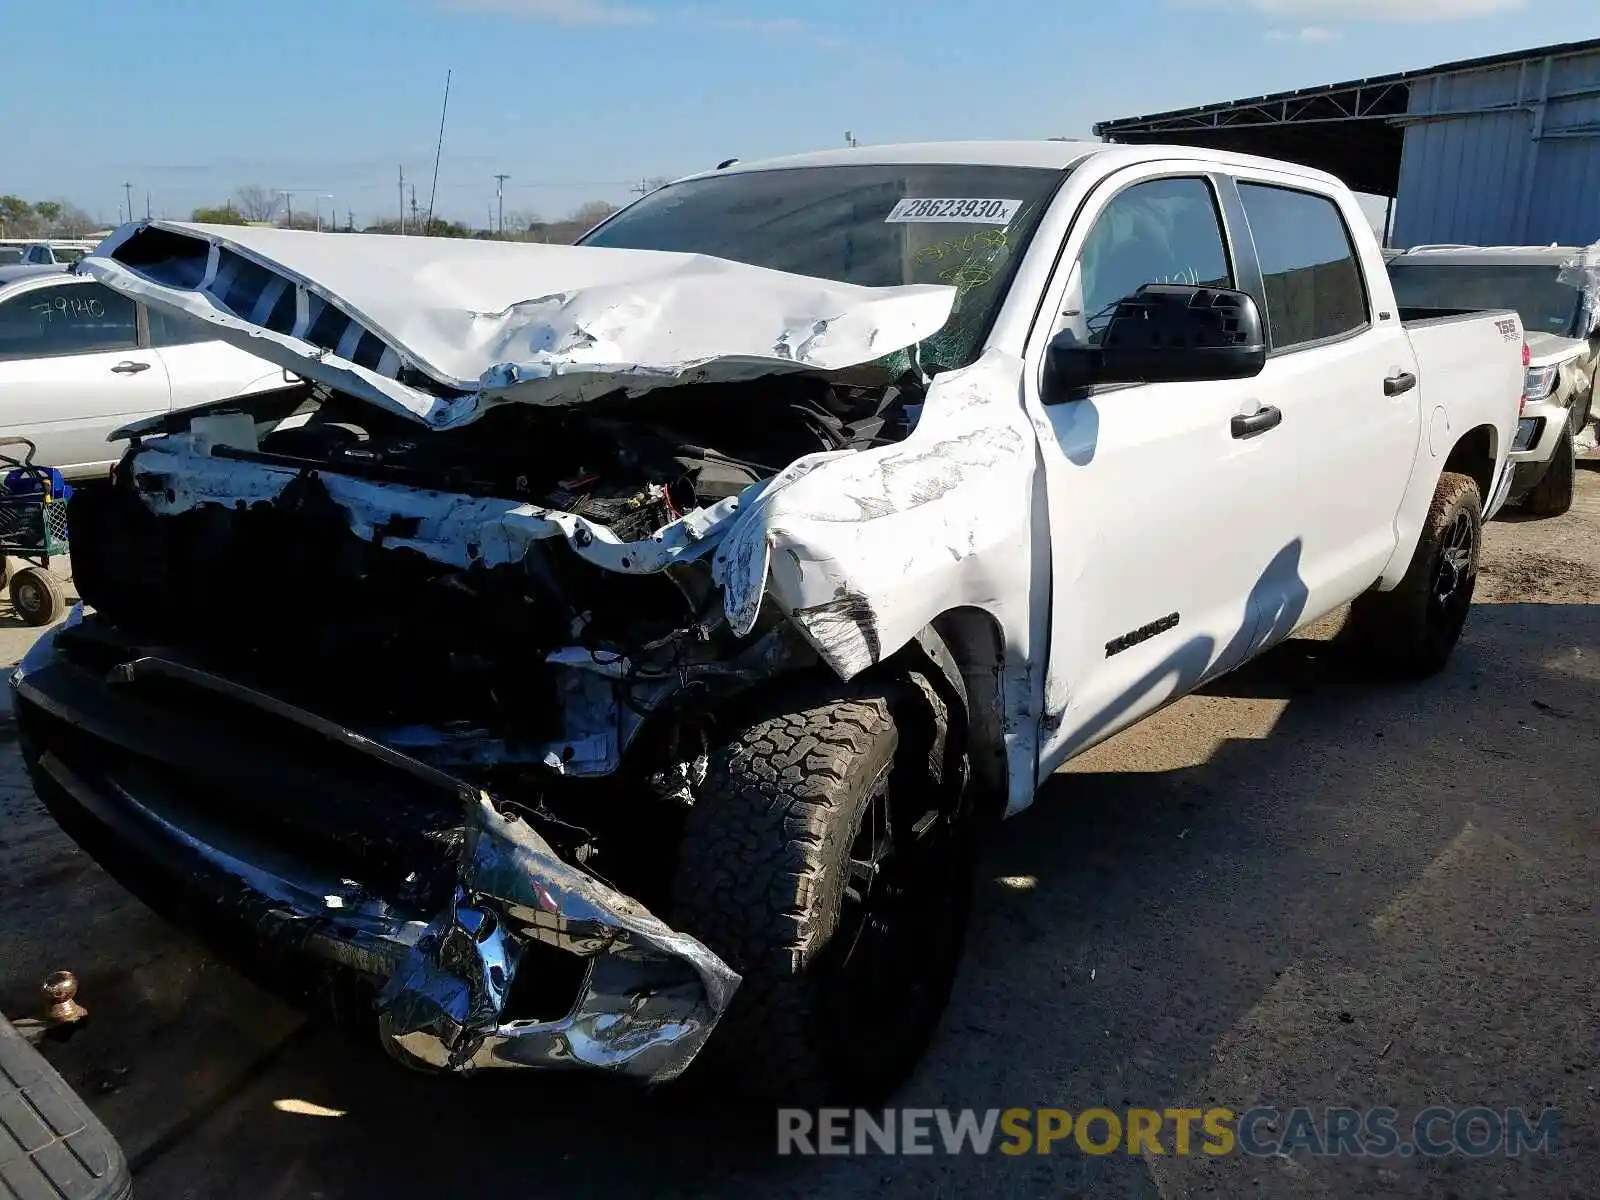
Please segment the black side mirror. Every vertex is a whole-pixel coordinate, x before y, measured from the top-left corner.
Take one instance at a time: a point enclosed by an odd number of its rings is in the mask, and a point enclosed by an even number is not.
[[[1057,334],[1048,347],[1043,398],[1046,404],[1075,398],[1083,389],[1097,384],[1245,379],[1260,374],[1266,363],[1266,345],[1259,309],[1252,297],[1242,292],[1201,286],[1148,284],[1118,303],[1099,343],[1085,343],[1069,330]]]

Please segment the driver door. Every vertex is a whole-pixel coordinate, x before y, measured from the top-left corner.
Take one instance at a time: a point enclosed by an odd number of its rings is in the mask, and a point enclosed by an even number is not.
[[[1282,449],[1272,429],[1241,436],[1234,419],[1266,408],[1258,379],[1104,386],[1041,407],[1052,559],[1051,635],[1041,747],[1044,771],[1242,661],[1252,652],[1263,598],[1298,575],[1298,547],[1276,545],[1261,513],[1276,502],[1260,485],[1279,474],[1264,467]],[[1090,201],[1067,243],[1065,280],[1030,342],[1030,377],[1037,383],[1048,338],[1064,328],[1090,343],[1098,339],[1116,302],[1148,282],[1240,287],[1240,272],[1213,180],[1201,173],[1177,176],[1143,168],[1113,176]]]

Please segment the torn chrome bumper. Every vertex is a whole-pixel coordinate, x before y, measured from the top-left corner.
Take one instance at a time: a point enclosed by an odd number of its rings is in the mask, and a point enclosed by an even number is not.
[[[495,1067],[598,1067],[659,1082],[677,1076],[702,1047],[741,979],[699,941],[669,928],[634,901],[558,858],[527,823],[500,813],[481,793],[469,821],[460,885],[450,908],[432,921],[378,997],[379,1021],[386,1048],[411,1065],[459,1072]],[[589,959],[588,972],[575,1008],[553,1023],[503,1020],[509,989],[526,947],[537,941]]]
[[[598,1068],[655,1083],[680,1075],[705,1043],[741,979],[701,942],[669,928],[637,902],[560,858],[526,821],[499,811],[488,795],[322,718],[177,664],[146,658],[102,672],[59,651],[60,629],[45,634],[16,670],[12,682],[23,756],[41,799],[67,832],[151,907],[191,927],[266,983],[306,999],[327,993],[328,977],[354,978],[376,993],[378,1025],[386,1048],[409,1066],[465,1073],[499,1067]],[[233,798],[209,772],[215,763],[270,761],[248,757],[281,721],[326,738],[337,754],[353,755],[373,771],[374,785],[426,789],[465,808],[451,899],[440,913],[411,906],[267,842],[228,815]],[[195,728],[139,701],[139,682],[148,676],[178,686],[211,689],[217,706],[240,705],[259,716],[262,729]],[[583,971],[574,1002],[555,1019],[519,1019],[511,1002],[519,970],[540,971],[552,950],[577,957]]]

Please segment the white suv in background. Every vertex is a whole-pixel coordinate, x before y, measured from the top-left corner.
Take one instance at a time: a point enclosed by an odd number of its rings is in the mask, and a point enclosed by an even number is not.
[[[97,244],[89,241],[76,242],[64,241],[43,241],[27,246],[23,258],[23,262],[31,265],[72,265],[84,258]]]
[[[51,272],[0,287],[0,435],[20,435],[35,442],[37,463],[58,468],[70,479],[103,474],[124,449],[106,442],[110,432],[131,420],[285,384],[285,371],[244,351],[214,339],[203,326],[151,310],[87,277]]]
[[[1523,320],[1528,354],[1523,408],[1511,457],[1515,468],[1509,500],[1538,515],[1560,515],[1572,505],[1576,457],[1596,457],[1593,433],[1586,429],[1600,406],[1600,281],[1596,267],[1570,268],[1570,263],[1588,261],[1595,251],[1568,246],[1520,247],[1420,246],[1388,257],[1388,271],[1401,309],[1451,310],[1499,307],[1516,309]]]

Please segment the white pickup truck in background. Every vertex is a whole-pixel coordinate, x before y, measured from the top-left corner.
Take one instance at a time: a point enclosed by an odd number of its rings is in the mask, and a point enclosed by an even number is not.
[[[141,223],[117,232],[83,268],[127,299],[196,320],[310,382],[140,423],[110,482],[76,491],[70,510],[82,614],[41,640],[13,676],[23,755],[45,805],[114,875],[307,995],[367,995],[385,1045],[405,1063],[441,1071],[583,1066],[664,1081],[704,1051],[741,1087],[799,1105],[884,1090],[906,1074],[936,1027],[961,954],[977,829],[1023,809],[1061,763],[1351,601],[1349,644],[1385,674],[1425,675],[1446,665],[1471,607],[1482,522],[1504,501],[1524,375],[1522,323],[1512,310],[1406,321],[1356,198],[1331,176],[1283,163],[1190,149],[1045,142],[872,147],[732,166],[667,185],[611,217],[574,248]],[[285,574],[316,598],[284,609]]]
[[[1388,270],[1400,304],[1415,310],[1515,307],[1524,323],[1528,352],[1522,411],[1512,449],[1513,478],[1507,502],[1540,516],[1565,514],[1573,502],[1577,457],[1596,457],[1591,423],[1600,397],[1600,247],[1481,247],[1452,245],[1416,247],[1389,257]]]
[[[163,311],[153,311],[85,276],[48,272],[30,275],[0,287],[0,435],[26,437],[36,445],[35,463],[60,469],[69,480],[103,476],[119,452],[108,440],[112,431],[129,421],[286,383],[283,370],[214,337],[206,326]]]

